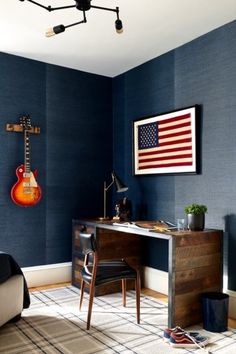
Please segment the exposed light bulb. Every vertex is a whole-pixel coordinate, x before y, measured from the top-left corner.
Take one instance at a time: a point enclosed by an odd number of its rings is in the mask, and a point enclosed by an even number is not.
[[[65,26],[63,25],[59,25],[57,26],[56,26],[47,30],[45,35],[47,36],[45,37],[50,37],[63,32],[65,31]]]
[[[55,35],[55,31],[54,33],[53,28],[50,28],[46,31],[45,36],[47,37],[51,37]]]
[[[120,34],[123,32],[123,28],[122,21],[119,19],[118,18],[115,22],[115,24],[116,32]]]

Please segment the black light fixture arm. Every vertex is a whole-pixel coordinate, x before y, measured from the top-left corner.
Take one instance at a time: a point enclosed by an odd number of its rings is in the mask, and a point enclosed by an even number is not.
[[[117,13],[117,10],[118,8],[115,9],[103,7],[99,6],[91,5],[91,9],[92,8],[103,10],[115,12]]]
[[[54,8],[50,6],[47,7],[48,11],[51,11],[49,12],[56,10],[66,9],[70,8],[74,8],[77,6],[75,5],[67,5],[69,6],[55,7]],[[27,0],[29,1],[31,0]]]
[[[71,5],[59,7],[53,7],[49,5],[49,6],[42,5],[42,4],[37,2],[33,0],[25,0],[36,5],[40,7],[45,9],[46,10],[50,12],[56,10],[58,10],[70,8],[74,8],[77,6],[75,5]],[[22,1],[26,1],[24,0],[19,0]]]
[[[117,14],[117,20],[120,21],[119,16],[119,7],[116,7],[115,9],[104,7],[99,6],[91,5],[91,9],[92,8],[103,10],[114,12]]]
[[[78,25],[84,23],[88,22],[87,21],[85,13],[85,11],[83,11],[83,20],[67,25],[63,25],[63,24],[55,26],[54,27],[47,30],[46,33],[46,37],[50,37],[60,33],[64,32],[66,28],[67,28]]]
[[[41,4],[33,0],[25,0],[27,1],[45,9],[46,10],[50,12],[56,10],[58,10],[70,8],[76,8],[76,5],[70,5],[58,7],[53,7],[49,5],[47,6]],[[90,5],[90,8],[94,8],[102,10],[110,11],[118,13],[117,14],[117,18],[118,17],[119,9],[117,6],[116,9],[113,9],[105,7],[98,6],[92,5]],[[26,1],[24,0],[19,0],[22,1]]]
[[[70,24],[66,26],[62,25],[59,25],[49,29],[46,33],[46,37],[50,37],[56,34],[64,32],[66,28],[74,26],[82,23],[86,23],[87,21],[86,17],[85,12],[86,11],[90,10],[91,8],[108,11],[115,12],[117,16],[117,18],[115,22],[115,28],[118,34],[123,32],[123,27],[122,22],[119,18],[119,7],[114,8],[110,8],[99,6],[91,5],[91,0],[75,0],[75,5],[71,5],[58,7],[46,6],[36,1],[32,0],[25,0],[50,12],[57,10],[67,9],[71,8],[75,8],[83,12],[83,20],[80,21],[75,23]],[[26,1],[24,0],[18,0],[21,1]]]
[[[70,24],[65,26],[65,28],[67,28],[77,25],[84,23],[88,22],[87,21],[85,14],[85,12],[83,12],[84,18],[84,19],[78,22]]]

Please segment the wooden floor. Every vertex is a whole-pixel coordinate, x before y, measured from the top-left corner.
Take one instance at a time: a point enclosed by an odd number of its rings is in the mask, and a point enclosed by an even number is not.
[[[157,292],[156,291],[145,288],[142,289],[142,294],[144,294],[155,298],[166,302],[166,303],[168,302],[168,298],[167,296]],[[55,284],[39,287],[34,287],[29,289],[30,292],[35,291],[39,291],[47,289],[54,288],[62,287],[71,285],[71,283],[61,283],[59,284]],[[231,329],[232,328],[236,329],[236,319],[231,319],[230,317],[228,321],[228,325]]]

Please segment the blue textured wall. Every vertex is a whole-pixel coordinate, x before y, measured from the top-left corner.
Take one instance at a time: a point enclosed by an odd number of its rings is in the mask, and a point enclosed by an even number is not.
[[[236,170],[235,146],[236,118],[236,23],[235,21],[191,42],[112,79],[55,66],[0,53],[0,115],[1,119],[0,200],[0,236],[1,250],[12,253],[22,266],[61,262],[71,260],[71,218],[99,216],[102,211],[102,185],[104,180],[108,181],[112,167],[129,186],[127,196],[133,201],[134,219],[169,219],[173,221],[184,215],[183,209],[186,204],[196,202],[207,204],[209,210],[206,216],[206,227],[221,228],[228,233],[229,241],[228,259],[229,289],[236,290],[236,276],[234,261],[236,250],[236,190],[234,186]],[[134,176],[132,172],[132,121],[137,119],[197,104],[201,107],[201,173],[197,175],[161,175]],[[15,169],[23,160],[23,142],[21,134],[5,132],[5,124],[17,122],[19,114],[31,113],[33,123],[41,127],[41,135],[31,136],[32,154],[32,167],[39,169],[39,181],[43,189],[43,198],[39,205],[27,209],[18,207],[11,202],[9,192],[16,179]],[[164,241],[152,240],[146,245],[144,263],[163,270],[167,270],[167,245]],[[114,194],[113,206],[118,195]]]
[[[13,255],[21,266],[26,266],[71,261],[71,218],[102,215],[103,182],[112,168],[112,79],[51,65],[6,54],[0,53],[0,114],[1,128],[0,132],[1,144],[0,173],[0,249]],[[11,186],[16,182],[15,170],[17,166],[23,162],[23,134],[6,132],[5,127],[7,123],[17,123],[20,115],[27,113],[31,115],[32,125],[40,126],[42,132],[38,135],[31,135],[31,167],[39,170],[38,182],[42,187],[43,197],[39,204],[28,208],[17,207],[11,200],[10,195]]]
[[[166,54],[152,60],[115,78],[113,84],[115,102],[114,111],[114,127],[116,128],[114,162],[114,167],[123,168],[126,180],[130,187],[128,195],[133,202],[135,213],[134,218],[151,219],[155,220],[164,218],[174,221],[179,217],[184,217],[184,206],[193,202],[206,204],[209,210],[206,216],[206,226],[212,228],[219,228],[228,232],[229,240],[229,288],[236,290],[236,280],[234,260],[236,252],[236,190],[235,186],[236,164],[236,138],[236,48],[235,44],[236,32],[236,20]],[[158,175],[132,176],[132,120],[197,104],[200,105],[201,113],[201,129],[200,133],[201,147],[201,173],[197,175],[182,175],[162,176]],[[150,242],[147,252],[146,264],[162,269],[167,270],[167,248],[154,240]],[[122,141],[125,148],[121,149]],[[121,121],[120,114],[124,114]]]
[[[46,154],[45,114],[46,102],[46,95],[45,88],[46,78],[45,65],[41,63],[0,53],[0,117],[1,127],[0,131],[1,145],[0,172],[0,249],[15,256],[22,266],[34,264],[44,264],[45,260],[45,228],[46,212],[45,208],[46,202],[44,197],[39,205],[29,208],[22,208],[12,203],[10,196],[10,192],[11,188],[17,179],[15,172],[16,167],[24,162],[23,147],[23,134],[6,132],[5,127],[7,123],[15,123],[19,122],[19,116],[26,113],[32,113],[32,123],[42,128],[42,133],[31,137],[32,150],[31,148],[32,169],[37,168],[39,172],[39,181],[42,186],[44,194],[45,185],[46,171],[45,164]]]

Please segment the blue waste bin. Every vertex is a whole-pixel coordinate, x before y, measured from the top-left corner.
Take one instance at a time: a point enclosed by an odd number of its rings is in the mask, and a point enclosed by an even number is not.
[[[223,332],[228,330],[228,313],[229,295],[219,292],[210,292],[206,293],[203,293],[202,296],[203,323],[203,328],[208,331],[213,332]]]

